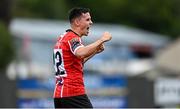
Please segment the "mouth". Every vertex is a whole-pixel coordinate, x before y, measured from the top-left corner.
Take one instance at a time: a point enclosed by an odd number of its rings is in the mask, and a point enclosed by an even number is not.
[[[88,35],[90,30],[90,26],[89,25],[86,29],[86,37]]]

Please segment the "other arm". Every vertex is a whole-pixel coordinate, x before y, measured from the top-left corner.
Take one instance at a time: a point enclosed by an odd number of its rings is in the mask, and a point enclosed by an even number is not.
[[[91,57],[95,55],[98,49],[103,43],[108,41],[112,39],[110,38],[112,38],[110,33],[108,32],[104,32],[103,36],[98,40],[93,43],[90,44],[86,46],[80,47],[80,48],[76,50],[75,55],[80,58],[83,59],[88,58],[86,59],[90,59],[87,57]]]

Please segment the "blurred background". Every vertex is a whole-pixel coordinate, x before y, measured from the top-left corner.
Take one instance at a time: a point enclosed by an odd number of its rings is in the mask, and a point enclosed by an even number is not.
[[[95,56],[85,64],[84,71],[86,89],[94,107],[119,108],[180,108],[180,102],[180,30],[180,0],[95,0],[10,0],[1,0],[0,3],[0,88],[0,107],[31,108],[47,107],[50,108],[54,107],[53,103],[54,75],[52,56],[53,47],[58,36],[63,33],[69,28],[68,17],[68,10],[74,7],[87,7],[91,9],[91,15],[94,23],[90,31],[91,31],[88,37],[83,38],[85,45],[91,43],[101,36],[104,31],[109,31],[114,38],[106,44],[106,48],[104,52]]]

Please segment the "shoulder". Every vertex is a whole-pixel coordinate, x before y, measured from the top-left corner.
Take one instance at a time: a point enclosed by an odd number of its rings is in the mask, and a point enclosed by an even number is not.
[[[67,41],[70,43],[79,42],[81,42],[81,38],[78,36],[72,33],[67,33],[66,40]]]

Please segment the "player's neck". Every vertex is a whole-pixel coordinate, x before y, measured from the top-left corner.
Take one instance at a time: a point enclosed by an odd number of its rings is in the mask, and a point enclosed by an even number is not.
[[[78,34],[78,36],[82,37],[81,30],[78,28],[71,28],[71,30],[77,34]]]

